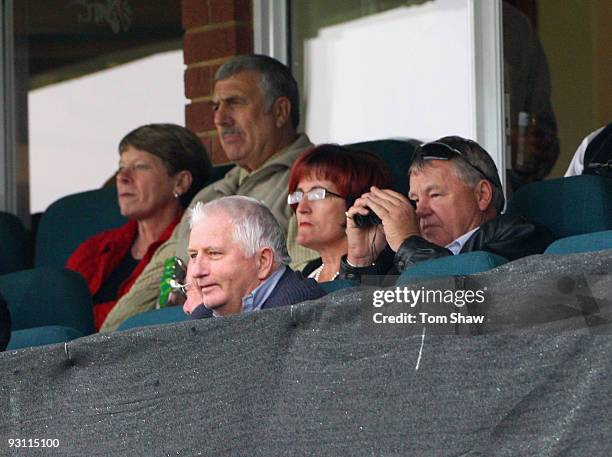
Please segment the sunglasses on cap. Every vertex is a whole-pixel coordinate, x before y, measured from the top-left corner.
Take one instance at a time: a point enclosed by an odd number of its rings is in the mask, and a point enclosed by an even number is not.
[[[453,158],[458,157],[475,170],[485,179],[491,182],[494,186],[499,187],[499,178],[495,179],[486,174],[481,168],[471,162],[466,156],[466,155],[459,150],[445,143],[433,141],[435,142],[426,143],[420,146],[420,155],[423,160],[449,160]]]

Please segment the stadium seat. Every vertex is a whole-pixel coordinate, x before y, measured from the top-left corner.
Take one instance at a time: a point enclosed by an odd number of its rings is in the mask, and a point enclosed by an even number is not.
[[[542,181],[526,185],[515,192],[509,201],[506,213],[513,215],[522,215],[531,220],[546,226],[551,230],[557,239],[582,234],[608,230],[612,230],[612,179],[593,175],[581,175],[572,177]]]
[[[68,258],[81,243],[92,236],[106,230],[118,227],[124,224],[127,220],[120,214],[115,186],[101,189],[83,192],[66,196],[52,203],[42,215],[38,228],[35,245],[35,267],[64,267]]]
[[[408,179],[407,172],[413,158],[414,152],[420,142],[411,139],[405,140],[400,140],[389,139],[385,140],[377,140],[351,144],[347,147],[368,151],[376,154],[384,160],[391,173],[392,185],[393,189],[405,195],[408,193]]]
[[[72,328],[63,326],[45,326],[41,327],[31,328],[20,330],[12,331],[10,340],[6,350],[12,350],[45,345],[67,342],[80,337],[85,336],[80,332]]]
[[[168,323],[179,322],[188,320],[188,316],[183,311],[181,306],[174,306],[148,311],[138,314],[129,318],[119,325],[117,330],[121,331],[139,327],[164,324]]]
[[[11,314],[12,330],[18,330],[36,327],[55,325],[71,327],[85,335],[92,333],[94,329],[92,306],[92,298],[84,279],[76,272],[64,269],[47,267],[25,270],[0,276],[0,291],[7,303]]]
[[[336,280],[324,282],[319,283],[319,285],[327,294],[346,288],[355,287],[359,285],[357,282],[349,280],[340,279],[336,279]]]
[[[419,263],[408,268],[401,274],[397,281],[397,285],[406,285],[419,280],[428,279],[436,277],[455,276],[463,276],[487,271],[504,264],[509,261],[501,256],[482,251],[475,251],[431,260]]]
[[[12,214],[0,211],[0,275],[22,270],[27,267],[28,253],[28,247],[26,230],[19,218]]]
[[[562,238],[554,242],[546,249],[545,254],[564,254],[589,252],[612,249],[612,230],[608,230]]]

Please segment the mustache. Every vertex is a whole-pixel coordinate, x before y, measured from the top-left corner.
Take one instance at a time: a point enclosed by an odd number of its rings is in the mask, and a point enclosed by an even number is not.
[[[232,126],[230,127],[221,127],[219,134],[222,136],[229,135],[236,135],[236,134],[240,135],[242,134],[242,130],[236,126]]]

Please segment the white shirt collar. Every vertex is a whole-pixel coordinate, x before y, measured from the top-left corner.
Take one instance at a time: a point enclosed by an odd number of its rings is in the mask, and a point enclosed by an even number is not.
[[[455,255],[459,254],[465,243],[470,238],[473,233],[479,229],[478,227],[462,235],[446,246],[447,250],[448,249]]]

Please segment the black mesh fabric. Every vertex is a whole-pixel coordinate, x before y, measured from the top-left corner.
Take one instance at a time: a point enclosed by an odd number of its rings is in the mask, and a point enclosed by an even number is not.
[[[478,311],[487,315],[483,326],[407,325],[400,330],[369,325],[373,289],[348,289],[314,302],[227,318],[207,319],[87,337],[65,344],[0,353],[0,455],[89,456],[518,456],[612,456],[612,336],[610,303],[612,251],[568,256],[534,256],[470,278],[437,283],[445,287],[487,287],[487,301]],[[59,439],[58,449],[9,449],[8,439]],[[428,282],[410,287],[427,287]]]
[[[0,352],[4,350],[8,344],[10,339],[11,327],[11,320],[9,311],[6,302],[0,293]]]

